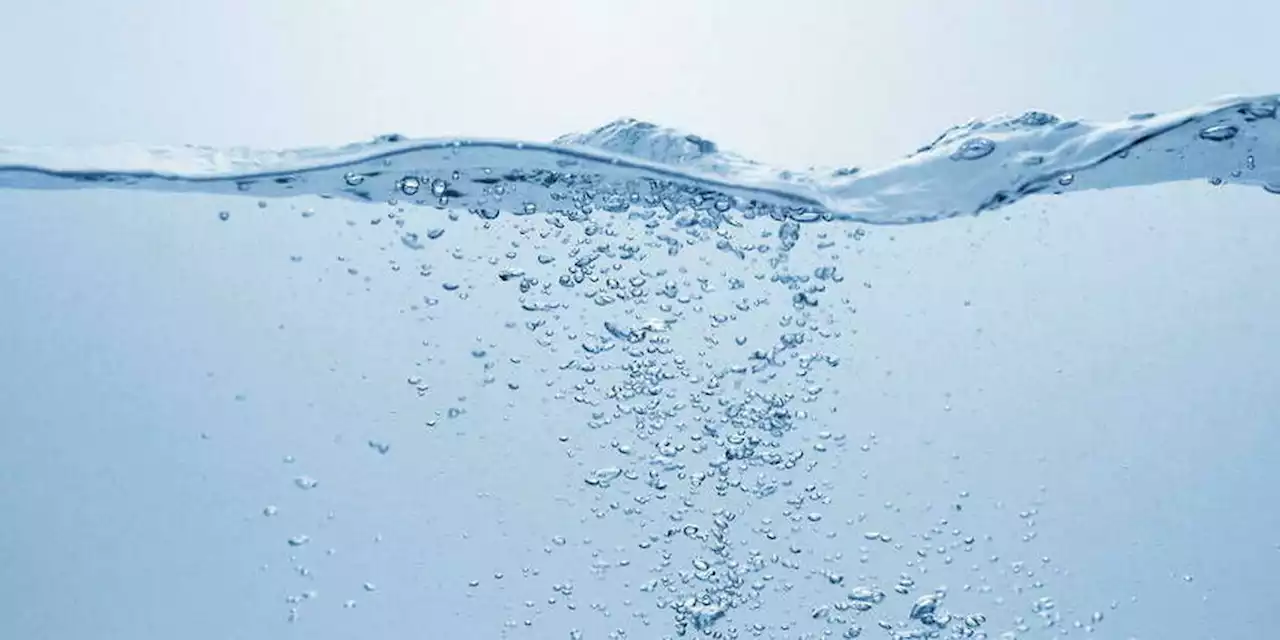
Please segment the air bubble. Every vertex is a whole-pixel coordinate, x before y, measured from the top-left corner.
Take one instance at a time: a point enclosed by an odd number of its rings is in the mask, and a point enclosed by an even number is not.
[[[622,470],[617,467],[604,467],[595,470],[585,478],[586,484],[599,487],[606,488],[615,480],[622,475]]]
[[[1217,125],[1202,129],[1199,133],[1199,137],[1204,140],[1217,142],[1229,140],[1235,137],[1239,131],[1238,127],[1231,125]]]
[[[412,196],[418,193],[421,183],[418,178],[411,176],[406,176],[399,181],[398,186],[400,192],[407,196]]]
[[[1266,119],[1275,118],[1277,113],[1277,102],[1256,102],[1246,106],[1244,110],[1247,115],[1254,119]]]
[[[996,147],[996,143],[988,138],[980,137],[975,137],[965,140],[951,156],[952,160],[975,160],[983,158],[994,152]]]
[[[909,614],[909,618],[915,620],[921,620],[927,617],[932,617],[937,609],[940,600],[940,596],[936,594],[929,594],[919,598],[913,604]]]

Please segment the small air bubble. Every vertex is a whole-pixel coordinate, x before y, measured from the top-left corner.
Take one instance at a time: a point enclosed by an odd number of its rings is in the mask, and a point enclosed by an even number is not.
[[[585,483],[592,486],[607,487],[615,480],[622,475],[622,470],[616,467],[603,467],[594,471],[584,479]]]
[[[987,138],[979,137],[974,137],[964,141],[956,151],[951,155],[951,159],[956,160],[973,160],[980,159],[989,155],[994,152],[996,146],[995,142]]]
[[[1239,131],[1238,127],[1231,125],[1217,125],[1202,129],[1199,133],[1199,137],[1204,140],[1217,142],[1229,140],[1235,137]]]
[[[909,613],[909,618],[915,620],[920,620],[926,617],[932,617],[937,608],[940,598],[937,594],[930,594],[921,597],[913,604]]]
[[[419,192],[421,184],[420,180],[418,178],[411,176],[406,176],[399,181],[399,189],[405,196],[412,196]]]

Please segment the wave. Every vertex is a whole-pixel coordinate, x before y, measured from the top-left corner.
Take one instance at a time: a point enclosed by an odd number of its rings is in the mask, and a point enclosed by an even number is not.
[[[1214,184],[1256,185],[1280,194],[1280,95],[1224,98],[1182,111],[1140,115],[1109,123],[1068,120],[1037,110],[955,126],[904,159],[871,172],[852,168],[781,170],[723,150],[705,138],[633,119],[619,120],[588,132],[563,136],[549,143],[486,139],[409,139],[395,134],[340,147],[272,151],[194,146],[163,148],[124,147],[72,148],[0,147],[0,187],[27,189],[128,188],[173,192],[246,193],[264,197],[312,195],[370,201],[398,200],[444,208],[464,208],[486,217],[551,211],[578,215],[600,210],[619,212],[654,206],[700,212],[711,225],[739,210],[746,217],[764,216],[802,221],[844,220],[875,224],[919,223],[991,211],[1031,195],[1208,179]]]

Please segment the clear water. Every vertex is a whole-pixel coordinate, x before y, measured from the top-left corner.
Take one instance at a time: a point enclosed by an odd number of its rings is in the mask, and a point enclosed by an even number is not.
[[[6,599],[14,637],[205,637],[826,638],[1268,637],[1271,580],[1280,568],[1280,510],[1272,509],[1280,352],[1275,274],[1280,272],[1280,136],[1276,98],[1259,96],[1107,124],[1067,120],[1037,112],[960,126],[887,168],[779,170],[744,159],[700,138],[628,119],[549,143],[385,138],[336,149],[3,149],[0,153],[4,314],[0,390],[0,503],[15,525],[0,530],[0,561],[21,580]]]

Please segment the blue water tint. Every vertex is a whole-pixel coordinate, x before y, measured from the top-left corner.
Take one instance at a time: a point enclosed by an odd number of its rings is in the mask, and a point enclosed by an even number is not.
[[[492,140],[412,140],[396,135],[334,149],[267,151],[189,147],[166,149],[0,149],[0,186],[27,188],[128,187],[177,192],[246,193],[262,196],[333,195],[367,201],[403,198],[415,203],[471,210],[489,218],[504,213],[625,211],[662,204],[691,207],[713,221],[735,208],[748,217],[766,216],[803,221],[834,219],[880,224],[925,222],[998,209],[1033,194],[1156,184],[1201,178],[1280,191],[1280,135],[1276,96],[1220,99],[1196,108],[1111,123],[1068,121],[1037,111],[956,126],[903,161],[872,171],[849,169],[782,171],[725,151],[703,138],[628,118],[585,133],[564,136],[549,144]]]
[[[1256,211],[1277,200],[1258,189],[1221,191],[1189,180],[1280,190],[1280,135],[1276,97],[1257,97],[1113,123],[1071,121],[1040,111],[957,126],[897,163],[878,169],[777,170],[724,151],[708,140],[629,119],[546,143],[481,140],[414,141],[392,136],[336,149],[0,149],[1,249],[14,265],[0,286],[8,311],[0,323],[8,367],[0,368],[0,419],[24,428],[0,430],[0,505],[18,526],[0,528],[0,557],[35,586],[12,596],[19,631],[58,629],[65,637],[281,637],[676,638],[968,638],[1151,637],[1176,625],[1198,638],[1223,624],[1169,613],[1203,605],[1245,630],[1270,620],[1254,582],[1278,564],[1269,496],[1275,454],[1278,288],[1263,285],[1279,267],[1280,218]],[[980,213],[1053,192],[1073,197],[1023,202],[1017,214],[892,228]],[[1224,203],[1241,210],[1237,227],[1203,223]],[[153,600],[179,612],[180,623],[148,617]],[[85,603],[82,616],[61,616],[64,602]],[[1138,197],[1116,188],[1162,184]]]

